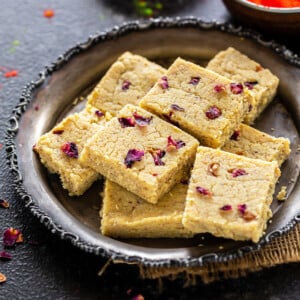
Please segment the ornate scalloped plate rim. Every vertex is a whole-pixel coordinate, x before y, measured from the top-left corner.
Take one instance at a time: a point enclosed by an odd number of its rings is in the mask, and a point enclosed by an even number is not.
[[[62,68],[64,64],[81,52],[87,50],[94,45],[102,42],[122,36],[130,32],[147,30],[153,28],[163,28],[168,27],[173,28],[188,27],[199,28],[203,30],[217,30],[242,37],[245,37],[253,40],[260,44],[273,50],[287,61],[295,66],[300,67],[300,58],[295,54],[284,46],[272,40],[267,41],[258,33],[249,29],[245,29],[240,26],[235,26],[230,23],[207,22],[195,17],[181,18],[158,18],[143,22],[142,21],[128,22],[120,26],[116,26],[112,30],[91,35],[88,40],[73,47],[58,57],[58,59],[51,64],[45,67],[39,74],[39,79],[29,82],[24,88],[19,103],[14,109],[10,118],[5,140],[8,164],[14,177],[14,186],[25,205],[38,220],[61,239],[68,240],[75,246],[86,252],[112,259],[114,261],[121,261],[127,263],[133,263],[142,264],[146,266],[164,267],[173,266],[201,266],[207,263],[216,263],[225,262],[244,255],[249,252],[258,250],[275,238],[289,232],[296,224],[300,222],[300,211],[282,228],[272,231],[261,239],[259,243],[220,253],[210,253],[197,257],[187,257],[183,259],[165,259],[155,260],[147,259],[141,256],[129,256],[113,250],[90,244],[81,239],[75,233],[65,231],[63,227],[52,220],[50,216],[40,209],[33,199],[25,189],[22,183],[22,176],[18,166],[15,141],[15,138],[19,129],[18,124],[23,112],[25,112],[28,104],[31,102],[34,90],[41,86],[45,81],[53,72]]]

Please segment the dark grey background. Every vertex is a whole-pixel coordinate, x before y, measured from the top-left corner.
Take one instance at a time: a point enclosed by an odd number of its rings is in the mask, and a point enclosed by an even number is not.
[[[165,281],[160,293],[157,281],[139,279],[136,267],[121,265],[111,265],[102,277],[96,275],[105,263],[104,259],[84,253],[53,235],[28,212],[13,189],[11,177],[6,163],[4,146],[0,150],[0,197],[10,201],[10,209],[0,209],[0,233],[9,226],[20,229],[24,233],[25,242],[10,250],[14,258],[10,261],[0,261],[0,271],[7,276],[7,282],[0,285],[0,299],[132,299],[125,291],[132,288],[135,293],[141,293],[147,299],[298,299],[300,292],[300,271],[299,264],[284,265],[261,271],[243,278],[218,282],[208,285],[199,282],[195,287],[183,288],[183,280]],[[17,0],[0,0],[0,66],[19,70],[19,77],[5,78],[0,70],[0,143],[4,144],[5,131],[10,113],[19,100],[23,86],[31,80],[36,78],[39,71],[66,50],[79,42],[85,41],[89,34],[108,29],[125,21],[141,18],[134,9],[130,0],[101,0],[56,0],[51,1]],[[207,20],[232,21],[221,0],[168,0],[168,9],[159,15],[178,16],[186,16],[193,15]],[[296,53],[300,53],[296,40],[278,36],[272,38],[284,43]],[[49,20],[43,17],[43,11],[46,7],[54,9],[55,17]],[[2,239],[0,239],[0,249],[2,249]]]

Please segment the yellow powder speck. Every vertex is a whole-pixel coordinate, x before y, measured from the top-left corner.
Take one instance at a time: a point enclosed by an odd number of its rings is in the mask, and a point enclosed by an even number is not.
[[[286,186],[282,186],[281,189],[277,195],[277,200],[282,201],[286,200],[287,187]]]

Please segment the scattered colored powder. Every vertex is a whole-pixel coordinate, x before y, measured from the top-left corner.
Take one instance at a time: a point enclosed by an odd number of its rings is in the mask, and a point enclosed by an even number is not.
[[[247,0],[247,1],[260,5],[269,7],[286,8],[300,7],[300,0]]]
[[[12,71],[8,71],[4,73],[4,77],[6,78],[15,77],[19,75],[19,74],[17,70],[10,70]]]
[[[149,1],[143,0],[134,0],[133,2],[136,12],[141,16],[150,18],[151,17],[158,16],[159,12],[163,9],[163,5],[162,3],[158,1],[154,1],[148,0]]]
[[[0,273],[0,283],[2,283],[6,281],[6,276],[2,273]]]
[[[53,17],[54,17],[55,13],[54,14],[54,10],[50,9],[45,9],[43,13],[43,14],[45,18],[49,18],[49,19]]]
[[[20,41],[16,40],[14,40],[13,42],[12,40],[11,46],[9,50],[10,53],[14,53],[15,52],[17,47],[20,45]]]

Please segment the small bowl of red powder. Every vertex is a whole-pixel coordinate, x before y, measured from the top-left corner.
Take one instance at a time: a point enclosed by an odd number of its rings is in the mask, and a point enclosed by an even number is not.
[[[265,32],[269,32],[282,35],[293,35],[300,36],[300,0],[223,0],[224,3],[233,16],[233,17],[237,19],[242,23],[253,28],[258,29]]]

